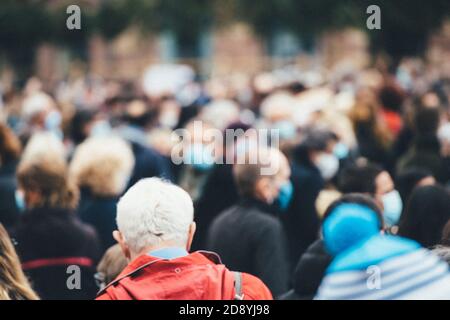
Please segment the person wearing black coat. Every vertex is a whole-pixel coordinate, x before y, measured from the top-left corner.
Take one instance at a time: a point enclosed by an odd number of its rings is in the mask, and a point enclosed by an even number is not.
[[[324,245],[323,240],[318,240],[312,244],[302,256],[295,270],[293,278],[293,289],[280,297],[280,300],[313,300],[322,281],[328,267],[332,261],[333,257],[327,253]]]
[[[233,205],[240,199],[234,183],[232,171],[233,166],[229,164],[217,164],[212,170],[203,188],[202,194],[199,200],[195,204],[196,221],[197,227],[196,234],[192,246],[195,251],[204,248],[206,241],[207,232],[213,220],[222,212]]]
[[[291,165],[292,174],[291,178],[294,188],[294,195],[291,204],[286,213],[282,215],[282,220],[284,224],[287,234],[289,249],[289,259],[292,272],[298,261],[307,248],[318,239],[320,224],[320,220],[316,208],[316,201],[320,191],[324,189],[325,185],[325,178],[330,179],[336,174],[339,167],[339,162],[332,154],[332,143],[334,143],[334,138],[332,133],[328,131],[316,130],[312,130],[306,134],[302,143],[294,150]],[[320,160],[331,158],[337,160],[333,168],[328,168],[328,162]]]
[[[280,300],[313,300],[315,297],[328,268],[334,258],[326,249],[324,241],[318,238],[306,251],[300,258],[294,273],[293,280],[293,289],[284,294],[279,297]],[[342,204],[352,203],[366,206],[375,212],[382,222],[382,213],[381,209],[373,199],[366,195],[355,193],[350,193],[333,202],[325,211],[322,223],[335,211],[333,210]]]
[[[15,199],[15,195],[17,184],[15,176],[16,162],[11,162],[7,164],[0,167],[0,223],[4,225],[6,229],[10,229],[17,221],[19,217],[20,211],[16,203]]]
[[[237,142],[241,139],[245,139],[245,133],[237,137],[234,140],[224,144],[223,164],[216,164],[211,170],[204,185],[199,199],[194,202],[197,228],[195,237],[192,246],[193,250],[199,250],[203,249],[206,243],[207,232],[213,220],[223,211],[239,201],[239,194],[237,190],[233,175],[233,164],[227,163],[227,154],[233,153],[237,158]],[[250,126],[240,122],[237,122],[230,125],[226,130],[233,130],[233,132],[246,132],[252,128]]]
[[[19,140],[12,131],[6,124],[0,124],[0,223],[4,225],[7,230],[12,227],[18,218],[20,212],[15,200],[15,195],[17,184],[15,174],[18,161],[21,151],[21,145]]]
[[[17,171],[18,186],[26,209],[11,233],[15,243],[24,270],[29,278],[33,288],[41,299],[55,300],[82,299],[94,299],[97,290],[94,277],[96,264],[100,257],[98,238],[93,228],[81,222],[74,211],[78,203],[78,189],[69,181],[67,166],[64,159],[61,155],[50,153],[41,153],[22,159]]]
[[[285,232],[282,224],[275,214],[274,204],[281,196],[285,185],[289,183],[290,170],[286,158],[277,150],[272,150],[267,156],[271,163],[278,161],[281,165],[278,171],[272,176],[265,176],[261,174],[261,164],[236,164],[233,173],[242,200],[237,204],[219,215],[212,223],[209,230],[207,240],[207,249],[218,253],[226,265],[232,270],[251,274],[261,279],[269,288],[275,297],[287,291],[289,279],[288,264],[286,252]]]
[[[112,231],[117,230],[116,217],[116,206],[119,199],[118,197],[99,197],[93,194],[88,189],[82,189],[80,203],[78,210],[78,215],[82,221],[94,227],[98,235],[101,246],[101,252],[106,252],[107,249],[116,244],[116,242],[112,236]]]
[[[98,289],[94,280],[95,267],[100,257],[99,242],[96,234],[93,228],[81,222],[74,212],[65,209],[47,208],[31,209],[23,215],[12,232],[12,236],[25,273],[30,278],[32,286],[42,300],[89,300],[95,298]],[[67,270],[72,264],[79,267],[80,282],[79,289],[71,289],[66,285],[70,275]]]

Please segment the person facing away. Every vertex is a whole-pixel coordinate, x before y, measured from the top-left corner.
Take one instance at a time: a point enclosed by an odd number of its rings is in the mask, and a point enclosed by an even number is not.
[[[282,224],[276,214],[276,207],[287,207],[292,196],[293,189],[289,179],[290,175],[290,169],[286,157],[277,149],[260,149],[256,151],[249,151],[245,156],[245,160],[235,165],[233,171],[234,177],[241,199],[237,204],[220,214],[212,223],[208,233],[207,247],[211,250],[219,253],[223,259],[232,269],[250,273],[260,278],[270,289],[274,297],[287,291],[289,279],[289,271],[285,234]],[[257,161],[250,161],[251,157],[257,155]]]
[[[320,225],[320,220],[316,208],[316,202],[320,192],[324,190],[326,183],[332,179],[337,173],[339,169],[339,159],[334,155],[333,151],[335,144],[335,136],[331,131],[314,128],[310,128],[305,132],[305,136],[299,146],[294,149],[291,166],[292,172],[291,178],[294,188],[294,193],[292,201],[287,211],[281,218],[285,228],[287,236],[289,249],[289,260],[292,271],[301,256],[307,249],[318,237]]]
[[[383,221],[374,210],[367,206],[354,203],[345,203],[335,207],[324,222],[322,230],[326,249],[334,258],[327,270],[315,300],[427,300],[450,299],[450,274],[447,263],[414,241],[380,233],[380,227]]]
[[[316,295],[319,287],[326,273],[326,271],[332,261],[332,255],[326,250],[324,240],[320,238],[310,246],[300,259],[295,270],[293,280],[293,289],[281,297],[282,300],[312,300]],[[324,214],[323,221],[325,221],[335,208],[343,204],[359,204],[371,208],[377,215],[381,222],[382,218],[382,211],[379,205],[369,196],[361,194],[346,194],[333,202],[326,210]],[[383,225],[380,225],[380,231],[382,231]]]
[[[110,137],[95,137],[89,138],[79,145],[76,149],[70,165],[70,175],[81,190],[81,197],[79,206],[77,211],[80,218],[84,222],[94,227],[98,234],[101,245],[102,253],[116,243],[112,236],[113,231],[117,229],[116,222],[116,204],[127,186],[134,164],[134,156],[128,144],[119,137],[108,136]]]
[[[18,168],[17,175],[18,184],[17,203],[23,212],[16,226],[12,229],[11,234],[16,243],[17,252],[21,260],[23,269],[32,282],[34,288],[41,299],[52,300],[90,299],[94,298],[97,290],[94,279],[95,265],[99,257],[99,245],[97,235],[94,229],[80,221],[74,212],[78,202],[78,190],[68,177],[67,165],[63,156],[57,152],[52,143],[61,144],[57,139],[48,139],[47,135],[39,134],[29,142]],[[75,280],[72,289],[67,285],[69,276],[68,271],[70,266],[75,266],[81,276],[79,283]]]
[[[431,248],[439,244],[442,238],[443,231],[446,224],[450,219],[450,192],[442,186],[437,185],[433,186],[417,187],[412,194],[408,202],[400,223],[399,234],[402,236],[416,241],[426,248]]]
[[[0,300],[38,300],[38,297],[31,287],[28,280],[22,270],[18,256],[8,234],[2,224],[0,224]]]
[[[0,222],[7,228],[11,228],[17,220],[19,216],[19,211],[15,202],[15,193],[17,185],[15,174],[16,169],[22,149],[20,141],[6,124],[0,123]]]
[[[131,188],[127,192],[120,200],[117,207],[117,221],[118,229],[114,235],[129,263],[116,279],[102,290],[97,297],[98,300],[231,300],[235,299],[256,300],[269,300],[273,298],[267,287],[257,278],[249,274],[232,272],[222,264],[218,255],[207,252],[189,252],[196,228],[194,217],[192,200],[184,190],[159,178],[148,178],[140,181]]]

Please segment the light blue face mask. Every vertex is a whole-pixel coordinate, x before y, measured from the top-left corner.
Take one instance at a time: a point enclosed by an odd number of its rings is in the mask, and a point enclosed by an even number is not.
[[[278,130],[280,138],[283,139],[292,139],[296,137],[297,131],[295,126],[292,122],[288,121],[278,121],[280,122],[276,122],[273,126],[273,129]]]
[[[51,112],[47,114],[45,118],[44,123],[45,128],[49,131],[55,131],[60,130],[60,128],[62,121],[62,117],[60,113],[56,111],[51,111]]]
[[[17,209],[22,213],[26,211],[26,205],[24,195],[22,191],[16,190],[15,193],[15,201]]]
[[[403,210],[403,205],[401,197],[397,190],[393,190],[393,191],[382,196],[382,200],[384,208],[384,219],[386,226],[391,227],[397,225],[400,220],[401,215]]]
[[[286,211],[291,203],[294,193],[294,187],[291,181],[288,181],[282,185],[279,191],[278,200],[277,198],[278,204],[279,206],[282,211]]]
[[[347,158],[350,152],[349,148],[343,143],[341,142],[339,143],[337,143],[334,148],[334,155],[340,160]]]
[[[192,165],[193,168],[199,171],[208,171],[214,166],[215,160],[212,155],[209,149],[202,144],[198,143],[190,146],[187,151],[184,160],[184,164]]]
[[[111,127],[108,121],[104,120],[103,120],[95,123],[92,127],[90,134],[90,136],[95,137],[99,137],[106,136],[111,133]]]

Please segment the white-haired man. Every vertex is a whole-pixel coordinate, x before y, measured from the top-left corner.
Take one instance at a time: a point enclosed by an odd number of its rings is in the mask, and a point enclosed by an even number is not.
[[[105,300],[232,300],[237,298],[263,300],[272,299],[270,292],[266,286],[258,279],[250,275],[232,272],[222,265],[218,256],[212,253],[201,252],[189,253],[196,227],[193,217],[193,202],[187,193],[179,187],[157,178],[144,179],[132,187],[119,201],[117,209],[117,223],[119,231],[113,233],[130,263],[118,277],[98,295],[98,300]]]

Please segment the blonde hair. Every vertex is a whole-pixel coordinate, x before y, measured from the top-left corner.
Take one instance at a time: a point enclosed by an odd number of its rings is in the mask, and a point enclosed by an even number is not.
[[[64,163],[66,162],[66,151],[64,145],[58,137],[54,133],[48,132],[38,132],[33,135],[28,142],[25,148],[21,158],[21,162],[40,161],[44,159],[48,159],[50,161],[56,161]]]
[[[135,163],[134,156],[130,147],[125,141],[117,137],[95,137],[87,140],[77,147],[70,166],[70,176],[80,188],[86,187],[94,194],[100,196],[116,196],[121,194],[125,189],[132,172]]]
[[[32,289],[27,279],[22,270],[19,259],[12,243],[4,227],[0,223],[0,300],[36,300],[40,299]]]

